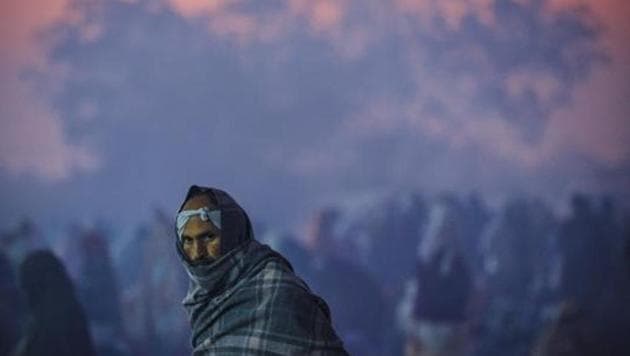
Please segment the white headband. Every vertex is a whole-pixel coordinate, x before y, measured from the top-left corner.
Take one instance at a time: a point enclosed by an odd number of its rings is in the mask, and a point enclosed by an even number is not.
[[[178,237],[181,239],[185,226],[189,220],[193,217],[198,215],[202,221],[206,221],[210,220],[218,229],[221,229],[221,210],[211,210],[207,207],[203,207],[195,210],[183,210],[178,213],[176,219],[176,224]]]

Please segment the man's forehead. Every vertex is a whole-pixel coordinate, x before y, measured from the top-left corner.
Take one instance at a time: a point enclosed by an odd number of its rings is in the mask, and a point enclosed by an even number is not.
[[[196,234],[200,230],[210,230],[212,231],[217,230],[216,226],[209,220],[205,221],[200,219],[199,216],[194,216],[190,218],[190,219],[184,227],[183,232],[184,235],[192,235]]]

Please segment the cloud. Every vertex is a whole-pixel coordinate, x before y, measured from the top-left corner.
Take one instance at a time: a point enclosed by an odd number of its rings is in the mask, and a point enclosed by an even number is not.
[[[38,32],[50,25],[59,21],[65,17],[65,10],[68,4],[67,0],[54,0],[41,3],[34,1],[4,1],[0,6],[0,10],[2,14],[2,22],[0,34],[0,47],[2,51],[3,64],[19,65],[25,62],[30,62],[41,63],[45,53],[45,49],[37,43],[37,38]]]
[[[176,203],[179,191],[194,183],[219,185],[245,198],[245,203],[270,223],[286,223],[328,195],[400,187],[431,190],[479,190],[485,193],[522,191],[553,193],[582,182],[618,190],[628,173],[627,88],[627,45],[620,43],[627,16],[593,7],[593,3],[564,4],[538,1],[395,1],[391,4],[378,1],[289,0],[264,2],[167,0],[158,5],[151,1],[95,2],[90,6],[71,5],[67,13],[45,23],[54,25],[42,41],[34,41],[44,63],[26,77],[16,77],[3,91],[20,84],[26,90],[4,95],[3,101],[15,103],[11,117],[28,116],[12,129],[14,139],[6,143],[24,150],[3,148],[5,168],[50,177],[67,177],[75,204],[96,186],[117,187],[99,202],[97,212],[114,212],[128,217],[133,202],[155,201],[168,207]],[[29,134],[48,144],[46,151],[26,151]],[[275,207],[270,210],[266,192],[273,192]],[[33,126],[47,128],[40,132],[28,131]],[[99,174],[80,174],[95,169]]]
[[[588,78],[572,89],[570,105],[554,113],[547,129],[546,136],[547,141],[554,144],[557,148],[569,151],[578,151],[594,160],[601,162],[607,167],[628,167],[630,163],[630,105],[627,99],[630,95],[630,47],[627,42],[627,35],[630,31],[630,24],[627,20],[630,15],[630,2],[615,0],[597,1],[577,0],[555,0],[550,2],[547,11],[552,13],[572,11],[584,8],[591,12],[598,21],[602,31],[601,45],[608,54],[608,62],[595,68]]]
[[[70,143],[68,139],[60,118],[52,111],[51,106],[46,103],[28,86],[14,77],[14,73],[8,73],[1,76],[3,80],[1,86],[2,99],[5,103],[0,110],[0,114],[3,118],[2,123],[2,133],[0,137],[0,167],[4,168],[14,174],[27,174],[39,176],[51,180],[57,180],[66,178],[78,171],[92,171],[98,167],[98,159],[82,145]]]
[[[286,35],[288,29],[295,24],[295,19],[304,19],[314,32],[325,32],[330,31],[341,24],[349,1],[345,0],[292,0],[277,2],[273,5],[255,5],[242,0],[234,1],[218,0],[214,1],[192,0],[167,0],[167,5],[181,15],[187,18],[202,18],[209,22],[209,29],[220,34],[229,34],[236,28],[220,26],[220,24],[230,23],[239,18],[241,23],[246,25],[233,32],[248,36],[259,38],[260,34],[271,25],[262,20],[274,18],[279,21],[279,26],[285,26],[282,32]]]
[[[630,88],[629,84],[630,72],[627,68],[619,70],[603,68],[595,71],[586,81],[575,88],[572,93],[572,101],[571,105],[554,113],[547,128],[546,141],[560,149],[570,151],[578,151],[592,159],[602,163],[608,167],[628,166],[630,162],[630,123],[628,98],[630,97]]]
[[[394,183],[416,179],[415,184],[426,187],[434,185],[427,177],[449,183],[439,188],[457,187],[467,189],[478,187],[490,192],[512,180],[511,190],[519,185],[543,194],[558,188],[608,189],[627,192],[627,187],[611,185],[596,172],[616,170],[620,172],[630,165],[630,136],[628,120],[628,75],[627,44],[617,42],[627,25],[620,22],[624,15],[611,19],[612,9],[623,12],[628,6],[618,2],[605,4],[607,10],[590,11],[593,3],[570,4],[539,7],[534,3],[522,2],[506,8],[490,6],[492,13],[488,15],[489,2],[454,2],[460,9],[447,9],[434,2],[402,2],[400,8],[414,16],[404,33],[396,33],[408,46],[403,53],[413,87],[409,96],[385,95],[373,98],[361,109],[346,119],[341,130],[337,130],[319,145],[296,156],[290,165],[295,172],[307,176],[329,171],[355,183],[364,180]],[[376,180],[365,177],[367,163],[381,168],[368,171]],[[485,173],[474,179],[470,172],[481,167]],[[557,177],[556,183],[542,178]],[[478,162],[477,167],[461,162]],[[522,178],[507,175],[508,170]],[[426,26],[437,20],[437,25]],[[469,37],[474,28],[475,37]]]
[[[493,26],[495,21],[494,0],[451,0],[447,1],[415,0],[397,0],[393,2],[403,14],[409,14],[419,17],[422,22],[430,26],[437,20],[444,24],[448,29],[456,31],[461,29],[462,23],[466,17],[474,17],[481,23],[487,26]]]
[[[205,22],[210,33],[232,40],[242,45],[257,43],[273,44],[286,41],[296,36],[307,34],[313,38],[323,40],[345,59],[354,59],[362,55],[369,45],[379,37],[378,30],[373,31],[369,28],[379,22],[386,21],[385,17],[375,18],[379,13],[387,14],[387,4],[375,1],[329,0],[288,0],[260,3],[254,3],[247,1],[166,0],[166,6],[185,18],[197,22]]]
[[[2,54],[0,62],[0,99],[2,103],[0,111],[1,120],[0,141],[0,166],[13,174],[29,174],[52,180],[67,178],[77,171],[90,171],[98,168],[98,158],[84,145],[69,140],[62,120],[52,107],[41,84],[32,82],[27,74],[36,71],[47,71],[49,78],[55,78],[58,84],[64,81],[63,67],[51,65],[48,59],[49,44],[44,31],[51,26],[63,23],[77,23],[76,13],[69,11],[69,3],[64,0],[42,2],[24,1],[15,1],[3,2],[0,8],[2,15],[2,29],[0,33],[0,50]],[[94,38],[94,28],[85,28],[89,38]]]

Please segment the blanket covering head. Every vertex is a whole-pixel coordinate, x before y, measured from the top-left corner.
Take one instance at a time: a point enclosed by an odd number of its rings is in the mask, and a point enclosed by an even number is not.
[[[220,258],[209,263],[191,263],[183,251],[180,240],[176,238],[177,251],[190,278],[189,291],[182,302],[191,320],[193,355],[238,354],[301,355],[346,355],[342,342],[337,336],[332,326],[328,307],[322,299],[312,293],[306,284],[294,274],[289,262],[276,252],[255,240],[249,219],[243,209],[226,193],[219,189],[191,186],[182,207],[189,198],[198,194],[207,194],[221,212],[222,249]]]

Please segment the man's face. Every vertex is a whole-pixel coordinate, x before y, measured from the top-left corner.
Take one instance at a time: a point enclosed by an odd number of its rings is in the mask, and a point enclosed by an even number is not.
[[[198,216],[193,216],[188,221],[184,227],[181,238],[182,246],[184,252],[190,261],[194,262],[202,260],[210,257],[214,259],[220,257],[221,235],[220,230],[213,224],[211,220],[204,221]],[[211,203],[207,196],[194,196],[186,202],[182,210],[193,210],[205,207],[212,209],[216,209]]]

